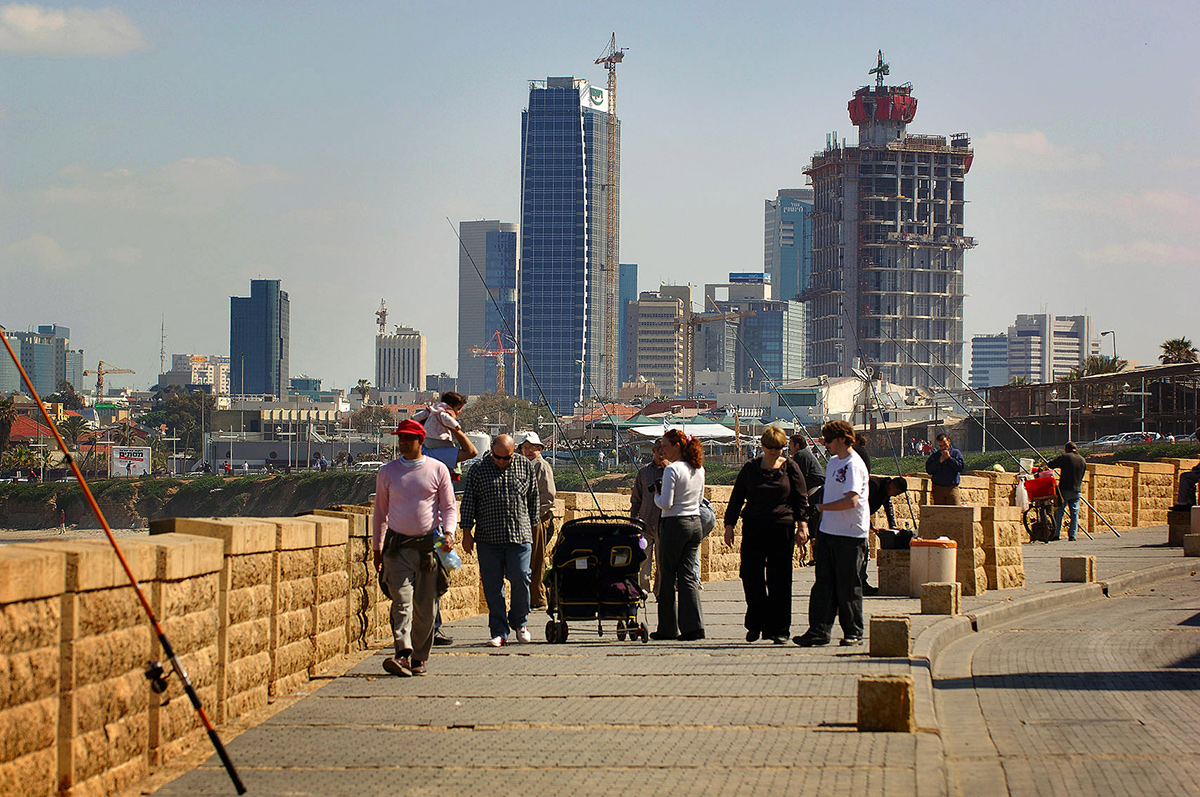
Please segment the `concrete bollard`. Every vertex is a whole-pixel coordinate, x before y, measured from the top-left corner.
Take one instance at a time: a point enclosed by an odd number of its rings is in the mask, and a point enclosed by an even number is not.
[[[887,676],[863,676],[858,683],[858,702],[857,729],[861,732],[901,732],[912,733],[915,729],[913,710],[914,681],[911,675],[891,675]]]
[[[909,616],[876,616],[871,618],[869,637],[869,657],[884,657],[907,658],[910,654],[910,645],[911,623]]]
[[[921,585],[921,614],[956,615],[960,613],[962,591],[959,582],[931,582]]]
[[[1189,534],[1184,537],[1184,556],[1189,557],[1200,557],[1200,534]]]
[[[1060,558],[1060,582],[1073,582],[1092,583],[1096,581],[1095,556],[1071,556]]]
[[[1192,511],[1186,510],[1179,511],[1170,509],[1167,514],[1168,530],[1168,546],[1181,547],[1184,543],[1184,537],[1192,531]]]

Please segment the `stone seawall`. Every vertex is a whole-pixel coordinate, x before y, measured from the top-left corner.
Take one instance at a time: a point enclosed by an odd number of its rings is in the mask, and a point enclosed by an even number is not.
[[[177,679],[169,675],[165,694],[154,694],[144,676],[146,663],[163,655],[113,550],[103,541],[57,541],[0,547],[0,794],[47,795],[104,795],[134,785],[151,771],[209,742]],[[227,723],[304,689],[308,680],[343,655],[389,644],[388,606],[371,565],[368,505],[339,505],[296,518],[179,518],[154,522],[149,536],[122,540],[123,551],[215,723]],[[1023,586],[1019,510],[1013,509],[1013,475],[981,471],[964,478],[964,492],[972,506],[928,508],[928,479],[910,477],[910,496],[896,501],[898,521],[920,528],[922,536],[953,536],[968,552],[958,570],[973,592]],[[1137,467],[1090,466],[1084,494],[1116,529],[1161,522],[1174,498],[1178,476],[1195,462],[1174,460]],[[741,537],[740,524],[730,547],[720,532],[732,487],[709,487],[706,491],[718,514],[718,528],[701,544],[701,579],[709,581],[737,578]],[[486,612],[476,557],[460,553],[464,564],[441,603],[446,621]],[[556,503],[557,522],[595,513],[628,514],[627,494],[561,493]],[[1108,527],[1090,511],[1086,527],[1099,534]],[[891,584],[881,561],[881,585]]]

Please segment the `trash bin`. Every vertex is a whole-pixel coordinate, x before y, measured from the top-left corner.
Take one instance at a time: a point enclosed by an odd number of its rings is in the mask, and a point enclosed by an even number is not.
[[[920,597],[922,584],[934,582],[957,582],[956,573],[957,543],[947,538],[939,539],[914,539],[909,543],[910,555],[910,597]]]

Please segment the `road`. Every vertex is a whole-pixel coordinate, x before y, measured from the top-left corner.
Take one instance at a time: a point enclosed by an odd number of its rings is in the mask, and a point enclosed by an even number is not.
[[[935,696],[951,794],[972,795],[1127,795],[1200,793],[1200,580],[1194,577],[1169,580],[1133,593],[1065,610],[1037,614],[999,630],[973,634],[945,648],[935,664]]]

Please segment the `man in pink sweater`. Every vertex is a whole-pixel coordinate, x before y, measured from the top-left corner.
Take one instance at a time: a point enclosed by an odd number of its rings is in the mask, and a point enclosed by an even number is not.
[[[427,662],[433,642],[434,624],[438,595],[437,579],[439,567],[435,550],[436,532],[440,529],[445,537],[444,550],[452,550],[457,517],[450,475],[445,465],[421,452],[426,430],[414,420],[405,420],[395,429],[400,457],[381,468],[377,477],[376,496],[372,521],[372,546],[376,571],[381,574],[381,584],[392,600],[391,617],[395,654],[384,661],[384,669],[391,674],[403,677],[427,674]]]

